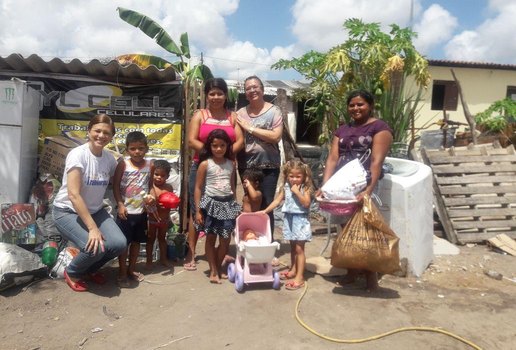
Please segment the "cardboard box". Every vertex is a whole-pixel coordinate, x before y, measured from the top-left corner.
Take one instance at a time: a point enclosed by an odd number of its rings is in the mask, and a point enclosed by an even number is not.
[[[66,157],[70,150],[86,142],[86,140],[70,137],[60,136],[45,137],[43,148],[39,160],[38,174],[51,174],[61,180],[64,172]],[[123,155],[106,147],[105,149],[113,155],[118,162]]]
[[[72,139],[64,136],[45,137],[43,148],[40,157],[38,170],[39,174],[44,174],[46,173],[54,175],[58,178],[61,179],[63,175],[66,157],[69,151],[81,144],[81,140]]]

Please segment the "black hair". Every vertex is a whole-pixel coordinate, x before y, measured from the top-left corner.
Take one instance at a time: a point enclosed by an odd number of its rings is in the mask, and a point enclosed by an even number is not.
[[[346,105],[350,105],[349,104],[351,100],[352,99],[356,97],[360,97],[362,98],[370,105],[371,109],[374,109],[375,103],[375,99],[373,95],[369,91],[361,89],[362,90],[354,90],[349,93],[347,98]]]
[[[256,80],[258,81],[262,91],[264,91],[264,85],[262,81],[258,76],[254,75],[247,77],[244,81],[244,85],[245,87],[245,83],[250,80]]]
[[[206,96],[207,96],[212,89],[218,89],[222,91],[226,97],[225,101],[224,102],[224,108],[228,109],[228,88],[227,84],[225,80],[221,78],[211,78],[207,80],[206,81],[204,87],[204,92]]]
[[[129,147],[129,144],[132,143],[139,142],[144,143],[147,147],[147,140],[146,135],[139,131],[134,131],[129,133],[128,133],[126,137],[126,147]]]
[[[169,162],[165,160],[163,160],[159,159],[161,160],[156,160],[153,162],[154,168],[154,170],[160,169],[164,170],[167,174],[170,174],[171,168],[171,166]]]
[[[97,114],[91,119],[87,127],[88,132],[89,130],[90,132],[94,125],[98,124],[103,123],[110,125],[112,134],[111,136],[114,136],[116,130],[115,125],[111,118],[108,115],[104,114]]]
[[[251,182],[255,182],[257,181],[260,185],[263,181],[264,175],[262,171],[258,169],[250,168],[249,168],[244,171],[242,175],[242,179],[247,179]]]
[[[231,147],[233,143],[228,135],[225,130],[219,129],[213,129],[209,134],[206,141],[203,146],[200,152],[199,157],[199,161],[201,162],[207,159],[212,157],[211,145],[215,139],[219,139],[224,141],[227,145],[226,154],[225,152],[224,157],[228,159],[233,159],[233,155]]]
[[[204,93],[207,95],[211,89],[219,89],[224,92],[224,93],[227,97],[228,93],[228,88],[227,84],[225,80],[221,78],[211,78],[207,80],[206,81],[204,87]]]

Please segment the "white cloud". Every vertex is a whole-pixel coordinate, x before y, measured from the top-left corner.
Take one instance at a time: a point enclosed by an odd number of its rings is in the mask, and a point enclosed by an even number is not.
[[[417,50],[421,53],[427,55],[432,48],[450,39],[453,34],[453,30],[458,26],[457,19],[439,5],[433,4],[423,13],[419,22],[413,26],[413,30],[418,33],[418,37],[414,39],[414,44]]]
[[[395,1],[373,0],[366,1],[346,0],[298,0],[293,8],[294,24],[292,29],[300,44],[305,47],[315,49],[320,51],[324,51],[337,44],[344,43],[347,39],[347,34],[343,27],[345,20],[351,18],[359,18],[366,22],[380,22],[384,31],[391,23],[396,23],[402,27],[408,26],[410,19],[410,8],[411,0],[399,0]],[[417,2],[415,6],[419,6]]]
[[[178,44],[181,33],[188,32],[191,46],[207,49],[221,45],[227,45],[230,39],[223,18],[237,10],[238,0],[219,0],[215,2],[208,0],[186,1],[142,1],[134,0],[126,1],[118,0],[114,1],[94,0],[82,2],[61,0],[47,1],[17,0],[0,0],[0,24],[0,55],[5,56],[11,53],[20,53],[26,56],[35,53],[47,59],[57,56],[64,58],[80,58],[86,60],[97,57],[109,57],[132,52],[146,52],[175,60],[175,57],[159,47],[154,41],[139,30],[120,19],[116,10],[118,6],[135,10],[152,18],[162,25]]]
[[[453,37],[453,39],[448,42],[445,48],[446,59],[461,61],[476,61],[479,57],[483,57],[485,52],[487,51],[487,47],[479,45],[479,36],[477,32],[473,31],[464,31],[459,34]]]
[[[311,49],[324,51],[348,39],[342,25],[347,18],[360,18],[365,22],[379,22],[385,32],[389,30],[388,25],[395,23],[402,27],[410,25],[411,0],[316,0],[296,0],[292,8],[292,24],[291,29],[296,41],[283,47],[259,47],[250,41],[237,41],[228,30],[225,18],[238,10],[239,0],[207,0],[185,1],[155,0],[151,1],[131,0],[98,0],[80,1],[58,0],[47,1],[27,0],[0,0],[0,55],[4,57],[12,53],[20,53],[25,56],[36,54],[47,60],[55,57],[76,58],[87,61],[93,58],[110,57],[128,53],[145,53],[157,55],[173,61],[177,60],[176,56],[167,52],[139,30],[121,20],[116,10],[118,6],[135,10],[157,20],[178,44],[181,33],[188,32],[194,65],[203,51],[206,62],[216,75],[236,79],[252,74],[266,77],[277,74],[269,70],[269,66],[281,58],[298,57]],[[414,17],[419,21],[413,28],[420,36],[413,42],[422,53],[427,53],[436,48],[445,47],[447,58],[465,60],[481,60],[514,63],[516,41],[512,30],[516,11],[515,0],[489,0],[489,19],[472,31],[453,33],[457,26],[457,20],[445,9],[446,3],[441,0],[442,5],[432,5],[422,13],[421,0],[414,0]],[[260,25],[268,25],[266,20],[255,28],[260,31]]]
[[[180,34],[188,31],[189,39],[206,50],[216,47],[224,46],[229,43],[230,37],[226,26],[224,17],[232,14],[238,9],[238,0],[224,0],[218,1],[207,0],[185,1],[163,1],[165,12],[170,14],[163,19],[162,25],[173,32],[175,29],[175,37],[179,38]]]
[[[485,21],[473,31],[465,31],[457,35],[446,45],[445,50],[446,57],[452,60],[475,61],[479,61],[514,64],[516,53],[516,43],[514,29],[514,20],[516,17],[516,3],[513,1],[490,0],[490,9],[495,12],[494,17],[490,18]]]
[[[245,42],[237,41],[226,47],[214,49],[208,52],[206,63],[216,71],[223,71],[227,72],[225,78],[236,80],[241,80],[250,75],[257,75],[265,79],[267,79],[270,66],[282,58],[291,58],[293,55],[293,46],[285,47],[275,47],[270,50],[256,47],[255,45],[247,41]]]
[[[205,56],[205,63],[212,68],[214,74],[227,76],[234,79],[251,74],[266,74],[272,64],[280,58],[288,58],[292,56],[292,47],[260,48],[249,42],[234,41],[226,26],[225,17],[234,13],[238,7],[238,0],[157,1],[145,2],[134,0],[126,1],[118,0],[114,1],[94,0],[86,2],[72,2],[64,0],[45,2],[29,0],[0,0],[0,24],[0,55],[6,56],[12,53],[20,53],[25,56],[35,53],[47,60],[57,57],[65,59],[78,58],[85,61],[101,57],[113,57],[128,53],[145,53],[157,55],[176,62],[177,57],[161,48],[150,38],[138,29],[121,20],[116,9],[119,6],[137,11],[157,21],[171,36],[178,45],[181,33],[188,32],[193,65],[198,63],[202,51]]]

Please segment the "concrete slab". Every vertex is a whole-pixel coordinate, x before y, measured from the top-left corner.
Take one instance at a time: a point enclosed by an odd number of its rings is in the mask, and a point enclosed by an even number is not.
[[[460,254],[460,250],[457,246],[446,240],[438,237],[434,235],[433,244],[433,249],[434,255],[456,255]]]
[[[326,277],[338,276],[342,276],[347,273],[347,269],[333,267],[330,263],[330,259],[322,256],[314,256],[306,259],[306,270]]]

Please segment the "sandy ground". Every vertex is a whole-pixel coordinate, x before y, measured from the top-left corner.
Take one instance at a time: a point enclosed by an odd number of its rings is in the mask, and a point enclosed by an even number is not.
[[[468,345],[445,335],[429,332],[403,332],[366,343],[343,345],[318,336],[301,326],[295,316],[296,305],[304,290],[288,291],[282,286],[280,290],[273,290],[270,283],[247,285],[243,294],[236,293],[233,284],[227,281],[220,285],[209,284],[207,276],[208,266],[203,255],[203,239],[198,244],[199,262],[197,271],[184,271],[180,263],[172,269],[157,268],[145,276],[145,281],[128,289],[119,289],[115,283],[117,268],[116,263],[103,269],[110,280],[105,286],[92,286],[89,293],[75,293],[61,280],[46,279],[28,286],[12,288],[0,294],[0,349],[7,349],[296,349],[472,349]],[[361,339],[403,327],[419,326],[438,327],[463,337],[485,349],[514,349],[516,336],[516,283],[508,279],[516,277],[516,257],[493,252],[483,244],[469,247],[463,246],[459,255],[436,256],[433,263],[421,278],[383,276],[378,292],[368,293],[363,290],[363,280],[345,288],[335,285],[335,279],[307,272],[307,290],[299,305],[299,317],[314,331],[335,339]],[[327,235],[316,235],[311,243],[307,244],[308,258],[318,257]],[[289,260],[289,245],[284,241],[278,257],[286,265]],[[501,280],[492,279],[482,272],[486,268],[498,271],[506,277]],[[143,272],[143,263],[139,263],[139,269]],[[324,255],[329,256],[329,248]]]

